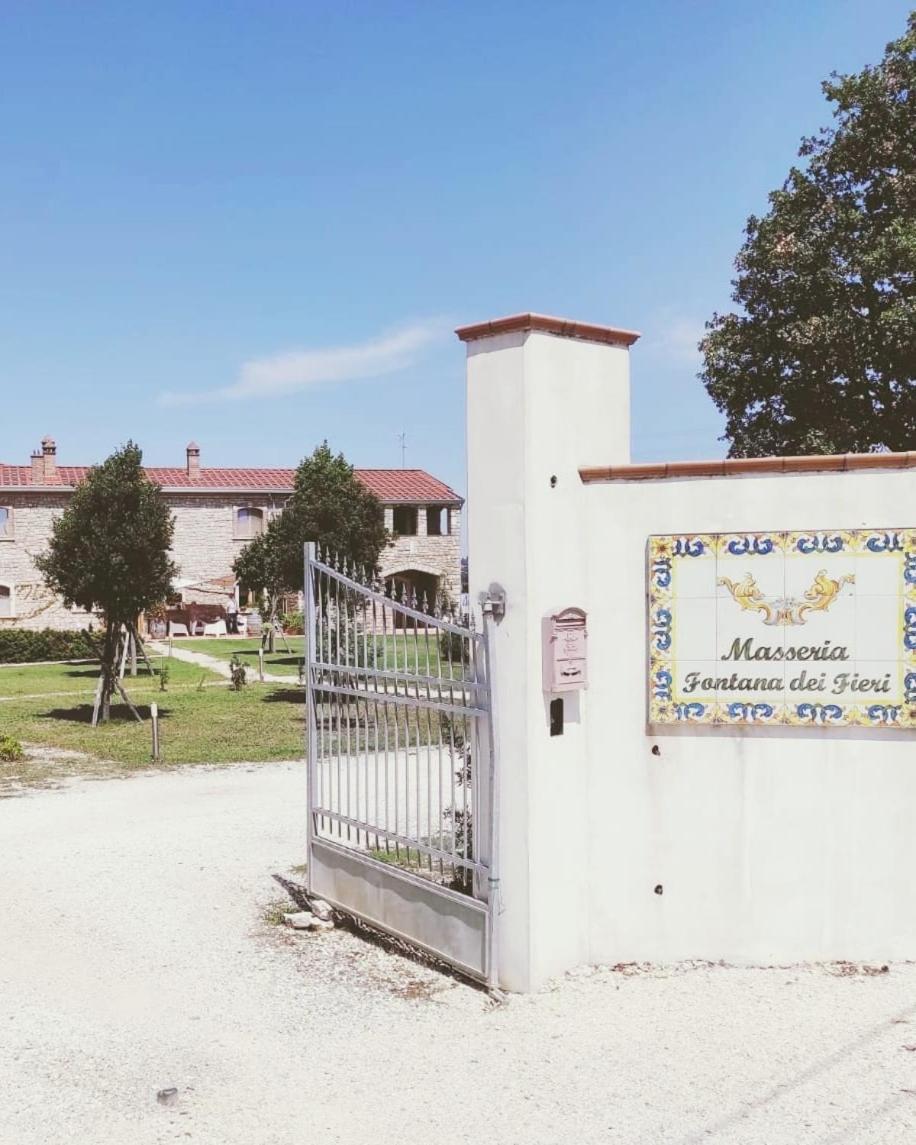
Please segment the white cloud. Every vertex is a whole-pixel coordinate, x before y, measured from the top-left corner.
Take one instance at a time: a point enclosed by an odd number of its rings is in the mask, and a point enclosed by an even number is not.
[[[443,318],[411,323],[374,339],[352,345],[310,350],[292,350],[242,363],[236,380],[229,386],[203,391],[181,393],[165,392],[160,395],[159,404],[167,406],[191,405],[215,401],[238,400],[290,394],[321,385],[334,384],[388,375],[412,365],[422,351],[432,343],[445,337],[449,332],[449,325]]]
[[[703,320],[669,311],[664,311],[657,315],[654,322],[647,323],[641,343],[644,352],[660,361],[694,370],[700,367],[701,357],[697,347],[705,332]]]

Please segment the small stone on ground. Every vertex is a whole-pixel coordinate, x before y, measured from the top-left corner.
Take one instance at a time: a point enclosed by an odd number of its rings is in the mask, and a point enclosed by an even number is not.
[[[311,929],[316,922],[318,921],[311,912],[299,912],[286,914],[284,920],[286,925],[294,929],[299,930]]]

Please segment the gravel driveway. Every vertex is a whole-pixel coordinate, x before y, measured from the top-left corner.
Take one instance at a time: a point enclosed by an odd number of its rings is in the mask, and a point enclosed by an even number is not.
[[[217,1145],[398,1142],[403,1145],[608,1143],[862,1145],[916,1141],[916,966],[893,966],[883,975],[833,967],[748,971],[704,966],[602,969],[568,976],[540,994],[493,1008],[482,993],[378,950],[342,930],[318,936],[297,936],[264,922],[264,909],[278,894],[268,875],[303,861],[303,771],[299,764],[184,771],[86,783],[0,802],[0,1140],[6,1145],[135,1145],[189,1140]],[[161,1107],[156,1090],[178,1086],[178,1105]]]

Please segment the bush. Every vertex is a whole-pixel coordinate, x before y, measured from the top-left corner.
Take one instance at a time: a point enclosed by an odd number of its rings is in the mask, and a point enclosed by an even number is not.
[[[281,613],[280,620],[284,632],[290,635],[301,635],[304,631],[304,617],[302,611]]]
[[[34,631],[18,628],[0,628],[0,663],[26,663],[42,661],[55,661],[75,659],[98,658],[99,652],[95,639],[89,631],[64,631],[48,629]]]
[[[24,753],[21,745],[19,741],[10,736],[0,735],[0,762],[17,762],[24,759]]]
[[[465,665],[469,664],[470,643],[468,638],[449,631],[442,631],[439,638],[440,667],[445,670],[449,662],[454,666]]]
[[[237,654],[233,654],[229,664],[230,670],[231,688],[236,691],[240,691],[247,683],[246,670]]]

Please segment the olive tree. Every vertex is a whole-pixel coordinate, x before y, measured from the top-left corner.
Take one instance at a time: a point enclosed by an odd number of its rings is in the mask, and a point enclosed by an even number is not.
[[[269,522],[265,532],[246,546],[232,566],[239,579],[264,596],[269,622],[276,613],[276,601],[281,594],[301,590],[303,582],[303,547],[307,541],[314,541],[370,574],[376,573],[380,553],[388,539],[381,502],[360,480],[342,453],[334,454],[326,441],[301,462],[296,472],[293,494],[280,515]]]
[[[102,676],[100,719],[107,722],[117,674],[117,655],[122,625],[134,625],[140,613],[170,596],[176,568],[170,557],[174,522],[157,486],[144,475],[141,449],[130,441],[100,465],[92,468],[75,490],[65,511],[53,524],[48,550],[34,559],[48,589],[63,598],[66,605],[104,613],[104,631],[100,654]]]

